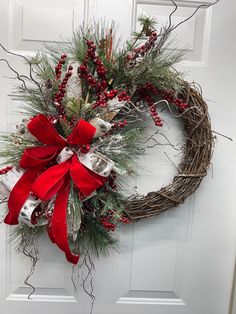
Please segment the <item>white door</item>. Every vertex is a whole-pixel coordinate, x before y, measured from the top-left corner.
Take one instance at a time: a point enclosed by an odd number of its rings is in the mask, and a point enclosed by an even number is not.
[[[96,299],[93,314],[155,314],[228,314],[234,264],[236,235],[235,220],[236,199],[235,195],[236,177],[235,154],[235,142],[231,142],[223,137],[217,136],[216,144],[212,167],[198,190],[182,205],[158,217],[127,226],[120,227],[121,252],[108,258],[95,259],[94,290]],[[93,17],[98,19],[105,16],[118,22],[124,38],[136,28],[137,16],[144,13],[157,17],[161,22],[165,21],[171,9],[171,1],[155,0],[0,0],[0,42],[12,51],[26,55],[33,54],[43,42],[60,41],[62,37],[69,37],[77,26]],[[236,113],[235,98],[236,46],[235,36],[236,22],[236,0],[221,0],[214,8],[202,8],[194,18],[176,31],[180,46],[187,47],[187,57],[179,69],[186,71],[188,80],[194,80],[201,84],[208,103],[214,130],[232,137],[236,135],[235,117]],[[90,310],[90,299],[79,285],[76,293],[70,280],[71,266],[66,263],[63,255],[48,240],[46,236],[40,241],[40,259],[35,272],[30,281],[37,288],[31,300],[26,299],[30,290],[24,286],[23,282],[30,269],[30,261],[22,255],[17,255],[12,245],[8,242],[9,228],[0,224],[0,314],[58,313],[87,314]],[[147,156],[144,162],[148,169],[137,180],[136,184],[141,192],[151,191],[168,182],[174,173],[173,166],[166,157],[165,150],[157,149]],[[12,76],[5,64],[0,62],[0,115],[1,131],[7,126],[12,127],[20,117],[13,113],[19,108],[19,102],[12,97],[12,87],[17,81],[7,79],[3,76]],[[200,1],[177,1],[179,7],[174,19],[175,23],[191,13]],[[6,54],[0,49],[0,58],[5,57],[19,72],[26,71],[21,60]],[[180,130],[172,117],[168,116],[172,141],[178,141]],[[77,281],[81,284],[81,275],[86,276],[86,266],[78,272],[79,277]]]

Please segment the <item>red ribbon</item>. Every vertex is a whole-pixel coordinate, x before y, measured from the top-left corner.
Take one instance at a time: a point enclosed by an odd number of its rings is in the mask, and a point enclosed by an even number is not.
[[[67,237],[67,225],[66,221],[67,205],[69,195],[70,183],[70,177],[82,194],[86,196],[91,194],[96,189],[104,184],[105,178],[93,172],[81,164],[76,154],[75,154],[68,160],[59,164],[49,167],[44,171],[45,167],[56,158],[63,148],[72,145],[82,145],[90,143],[94,135],[96,128],[89,123],[81,119],[71,133],[66,139],[59,135],[55,128],[50,123],[46,116],[40,114],[29,121],[27,128],[44,146],[32,147],[25,149],[20,161],[20,167],[27,169],[20,179],[16,183],[10,194],[8,204],[9,211],[4,221],[8,224],[13,225],[18,224],[18,218],[21,208],[31,192],[44,202],[56,195],[55,204],[50,225],[48,229],[48,233],[52,241],[61,249],[65,252],[66,257],[69,262],[76,264],[79,259],[79,255],[73,255],[70,250]]]

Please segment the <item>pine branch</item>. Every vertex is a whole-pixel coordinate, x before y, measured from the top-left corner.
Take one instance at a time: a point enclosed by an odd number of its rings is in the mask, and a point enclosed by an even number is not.
[[[86,230],[78,236],[78,245],[79,251],[82,255],[87,251],[96,256],[99,257],[100,255],[107,256],[113,251],[118,251],[118,240],[112,232],[104,228],[100,223],[97,217],[93,217],[92,215],[85,215],[83,221],[86,226]]]

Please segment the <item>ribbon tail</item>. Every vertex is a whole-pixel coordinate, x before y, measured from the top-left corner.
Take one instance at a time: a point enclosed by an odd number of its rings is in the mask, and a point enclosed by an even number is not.
[[[26,169],[37,167],[41,165],[46,165],[58,155],[58,151],[59,151],[61,147],[57,146],[37,146],[39,147],[34,147],[26,148],[21,156],[20,165],[21,168]]]
[[[41,168],[37,167],[26,171],[22,176],[17,182],[13,188],[11,192],[9,197],[8,204],[9,211],[4,220],[6,224],[14,225],[18,224],[18,217],[21,209],[23,205],[28,197],[31,190],[31,187]]]
[[[57,195],[53,212],[53,214],[50,226],[48,230],[48,234],[52,242],[54,243],[64,252],[67,259],[70,263],[76,264],[79,260],[80,255],[75,255],[71,252],[68,241],[67,236],[67,205],[69,196],[70,184],[70,178],[67,176],[62,186],[58,192]]]

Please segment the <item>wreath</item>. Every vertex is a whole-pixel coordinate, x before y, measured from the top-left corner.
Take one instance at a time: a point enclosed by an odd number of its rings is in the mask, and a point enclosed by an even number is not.
[[[98,254],[106,254],[118,244],[114,231],[119,223],[128,223],[144,218],[153,216],[180,204],[197,189],[207,172],[212,157],[213,139],[207,107],[196,84],[188,84],[173,67],[181,59],[183,52],[169,49],[169,38],[176,26],[171,25],[171,14],[169,19],[170,23],[157,32],[155,28],[156,21],[146,16],[140,17],[141,31],[133,34],[132,38],[119,51],[116,46],[115,35],[116,29],[113,23],[109,26],[104,23],[91,25],[87,28],[80,28],[67,43],[47,47],[46,52],[38,52],[34,57],[30,58],[11,52],[1,45],[6,52],[19,57],[28,65],[29,75],[23,75],[14,70],[6,59],[2,59],[16,75],[19,82],[16,93],[22,102],[26,117],[16,127],[16,132],[2,135],[2,145],[0,154],[6,165],[1,171],[0,192],[2,201],[6,209],[5,224],[16,225],[11,238],[17,240],[18,250],[31,257],[35,265],[38,258],[37,239],[46,230],[52,242],[64,252],[67,260],[73,264],[77,263],[81,254],[93,253]],[[134,195],[128,197],[123,193],[126,189],[123,177],[139,174],[137,160],[144,155],[149,141],[144,131],[151,119],[158,130],[164,123],[159,108],[163,103],[171,113],[182,120],[186,137],[183,148],[183,156],[172,182],[158,191],[149,192],[146,196]]]

